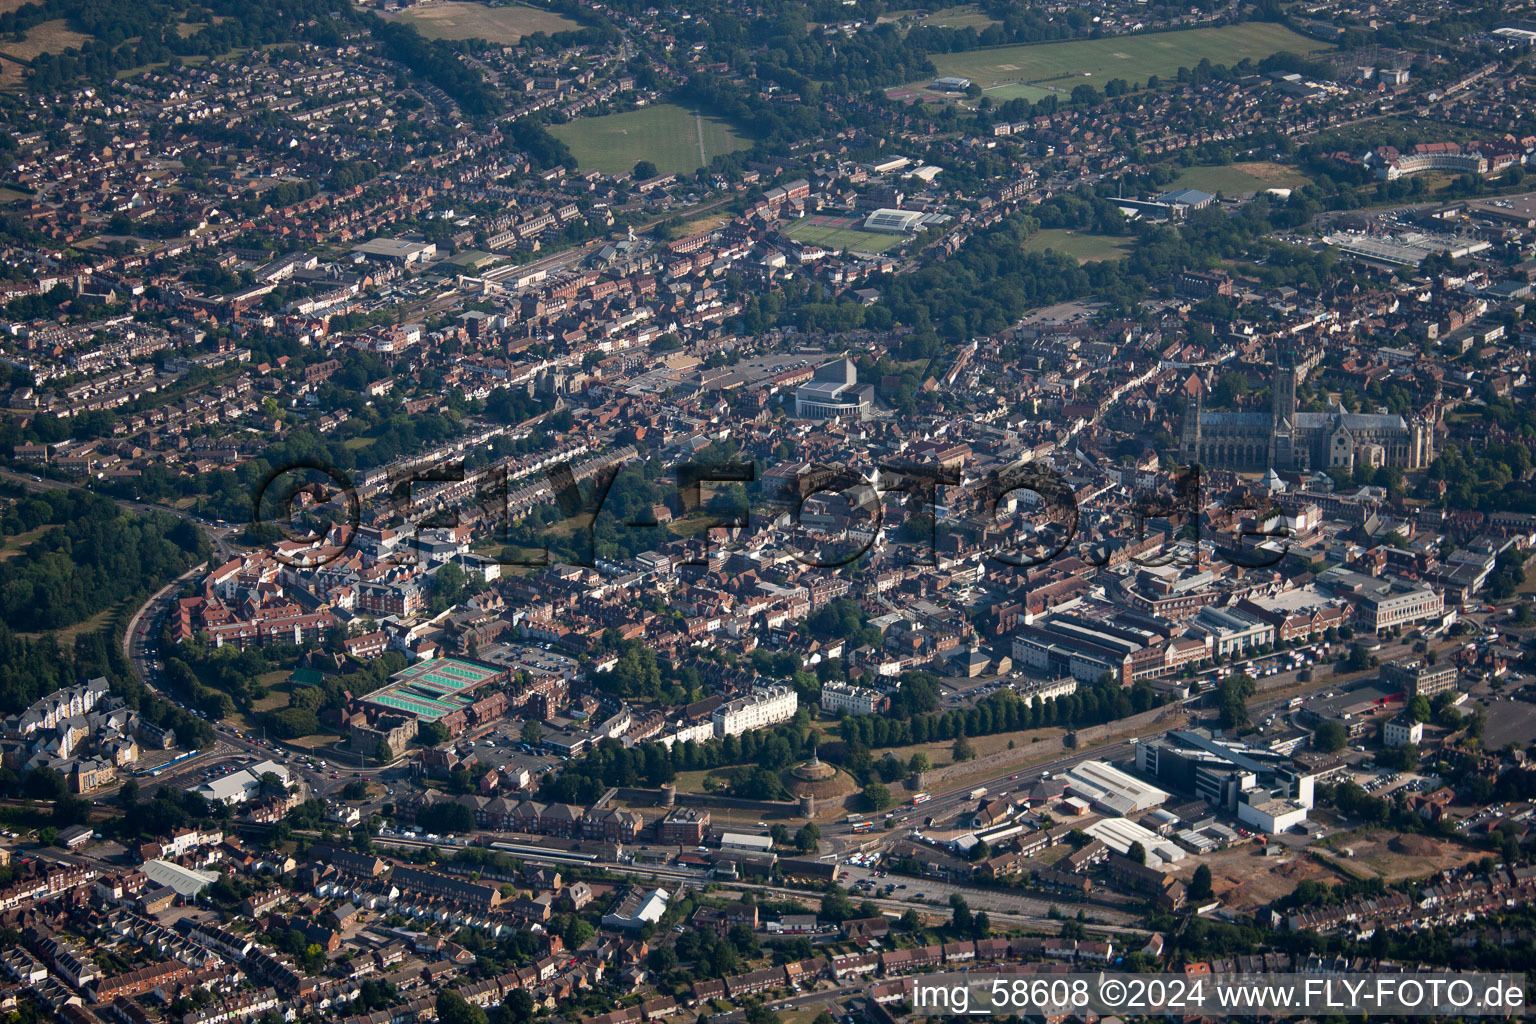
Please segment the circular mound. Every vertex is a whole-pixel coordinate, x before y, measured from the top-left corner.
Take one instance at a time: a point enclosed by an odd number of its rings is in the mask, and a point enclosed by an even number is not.
[[[833,766],[820,761],[817,757],[813,756],[811,759],[794,766],[790,770],[790,774],[796,779],[811,782],[833,778],[837,773],[837,769]]]
[[[801,772],[811,764],[807,762],[789,769],[785,774],[784,785],[794,797],[814,796],[818,802],[839,800],[859,791],[859,787],[850,775],[834,767],[820,762],[811,772],[813,777],[807,777]]]
[[[1438,852],[1438,846],[1431,840],[1423,836],[1408,834],[1392,837],[1388,844],[1389,848],[1394,852],[1410,856],[1432,856]]]

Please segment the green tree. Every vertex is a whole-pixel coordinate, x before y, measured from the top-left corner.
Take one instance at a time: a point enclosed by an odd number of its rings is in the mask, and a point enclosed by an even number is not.
[[[438,994],[436,1000],[436,1011],[439,1024],[488,1024],[488,1016],[482,1008],[470,1003],[456,992],[450,989],[443,989]]]
[[[1347,741],[1347,731],[1340,721],[1329,719],[1319,724],[1313,733],[1312,744],[1318,750],[1332,753],[1343,749]]]
[[[820,909],[820,917],[825,920],[838,923],[857,916],[857,911],[844,888],[833,883],[824,893]]]
[[[593,925],[579,917],[572,915],[561,936],[568,950],[578,950],[589,941],[595,932]]]
[[[1126,856],[1131,860],[1139,864],[1146,864],[1147,852],[1141,843],[1137,842],[1133,842],[1128,849]]]
[[[1191,879],[1187,894],[1190,899],[1208,899],[1213,895],[1212,882],[1212,873],[1208,865],[1200,864],[1196,869]]]
[[[872,782],[864,787],[862,795],[866,805],[871,810],[877,812],[887,809],[892,803],[892,796],[888,787],[881,782]]]
[[[951,927],[956,934],[963,936],[970,934],[973,924],[972,916],[967,901],[963,895],[956,893],[950,896],[949,903],[952,909]]]
[[[1217,690],[1217,704],[1223,729],[1241,729],[1249,724],[1247,701],[1256,693],[1256,687],[1253,679],[1245,673],[1236,673],[1222,682]]]

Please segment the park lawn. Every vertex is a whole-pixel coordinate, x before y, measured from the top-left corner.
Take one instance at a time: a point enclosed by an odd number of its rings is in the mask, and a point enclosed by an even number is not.
[[[1008,743],[1012,742],[1018,759],[1009,761],[1009,767],[1053,756],[1059,756],[1060,750],[1054,744],[1044,751],[1032,750],[1038,742],[1061,738],[1067,731],[1061,727],[1050,726],[1027,730],[1022,730],[967,738],[978,759],[1009,749]],[[882,757],[888,752],[905,763],[916,753],[924,753],[935,767],[941,767],[955,763],[953,756],[954,740],[940,740],[926,743],[879,749],[876,753]],[[978,766],[978,771],[990,771],[996,773],[1005,770],[996,765]],[[962,788],[949,779],[943,787],[946,792]]]
[[[1131,252],[1131,240],[1127,238],[1099,235],[1067,229],[1042,229],[1029,236],[1024,246],[1027,251],[1042,252],[1048,249],[1073,257],[1080,263],[1121,259]]]
[[[1066,78],[1123,79],[1135,85],[1144,84],[1150,75],[1171,79],[1181,67],[1195,68],[1203,58],[1230,66],[1246,57],[1257,60],[1283,50],[1304,55],[1328,48],[1275,23],[1251,22],[1228,26],[1050,43],[1016,45],[932,56],[938,75],[966,77],[985,88],[1009,82],[1040,82]]]
[[[29,62],[43,53],[57,54],[72,48],[78,49],[92,38],[70,29],[65,19],[52,19],[38,24],[30,29],[20,42],[0,41],[0,53],[24,62]],[[22,83],[25,69],[12,60],[2,60],[0,64],[0,87],[16,87]]]
[[[1172,187],[1196,189],[1214,194],[1221,193],[1228,196],[1253,193],[1272,188],[1297,188],[1309,183],[1310,179],[1303,172],[1285,165],[1266,161],[1257,161],[1227,165],[1190,167],[1183,171],[1174,182]]]
[[[880,233],[815,224],[806,219],[789,228],[786,233],[797,241],[821,246],[838,251],[849,250],[879,253],[898,246],[907,240],[906,235]]]
[[[389,20],[398,20],[412,24],[425,38],[455,40],[477,38],[503,45],[516,45],[524,36],[539,32],[549,34],[580,29],[577,23],[558,14],[522,4],[495,7],[473,2],[447,2],[428,5],[394,14],[382,15]]]
[[[162,70],[169,67],[169,60],[154,62],[125,69],[116,72],[113,77],[119,81],[126,80],[147,72]],[[195,65],[211,62],[207,55],[199,54],[180,56],[181,62],[185,65]]]
[[[627,112],[594,117],[581,117],[548,130],[568,146],[580,167],[614,175],[630,174],[638,161],[651,161],[661,173],[686,174],[708,165],[715,156],[748,148],[750,144],[723,119],[702,115],[673,104],[658,104]]]
[[[57,524],[45,524],[40,527],[11,536],[0,539],[0,562],[22,553],[27,545],[38,539]]]
[[[927,18],[914,23],[919,26],[956,29],[973,28],[979,32],[999,23],[973,4],[968,4],[942,9],[934,12]]]
[[[13,189],[0,187],[0,204],[6,204],[30,198],[29,194]]]
[[[262,713],[289,707],[291,684],[287,681],[291,674],[288,670],[280,669],[261,674],[257,681],[267,688],[267,697],[252,702],[252,711]]]

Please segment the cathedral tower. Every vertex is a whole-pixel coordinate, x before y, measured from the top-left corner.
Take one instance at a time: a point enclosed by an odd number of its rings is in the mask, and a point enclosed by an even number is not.
[[[1294,467],[1293,439],[1296,414],[1296,392],[1298,375],[1293,351],[1288,348],[1277,348],[1275,355],[1272,396],[1271,435],[1269,449],[1269,468],[1289,469]]]

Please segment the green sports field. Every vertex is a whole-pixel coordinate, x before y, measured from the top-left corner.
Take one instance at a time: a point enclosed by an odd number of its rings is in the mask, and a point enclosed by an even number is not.
[[[649,160],[663,173],[690,173],[709,164],[715,156],[747,148],[751,145],[722,119],[697,114],[674,104],[659,104],[627,112],[588,118],[581,117],[562,125],[553,126],[548,130],[567,145],[582,169],[593,169],[610,174],[630,173],[638,161]]]
[[[967,77],[985,89],[1002,84],[1059,81],[1086,78],[1092,84],[1119,77],[1140,86],[1152,75],[1170,79],[1181,66],[1193,68],[1203,59],[1230,65],[1246,57],[1257,60],[1283,50],[1304,54],[1328,48],[1274,23],[1254,22],[1228,26],[1064,42],[1009,46],[931,56],[939,76]]]
[[[811,219],[805,219],[790,227],[786,233],[797,241],[819,245],[836,251],[849,250],[876,253],[883,252],[900,244],[907,238],[903,235],[869,232],[852,228],[843,228],[813,223]]]
[[[1117,260],[1129,254],[1132,246],[1132,239],[1092,234],[1064,229],[1043,229],[1032,234],[1026,241],[1024,247],[1027,251],[1041,252],[1051,250],[1074,258],[1080,263]]]
[[[975,29],[979,32],[999,23],[973,4],[968,4],[935,11],[925,19],[916,22],[916,24],[927,27],[961,29],[969,27]]]
[[[1058,95],[1064,101],[1067,97],[1064,90],[1059,92],[1037,86],[1017,83],[1009,83],[985,88],[985,94],[995,103],[1016,99],[1028,100],[1033,103],[1052,95]]]

